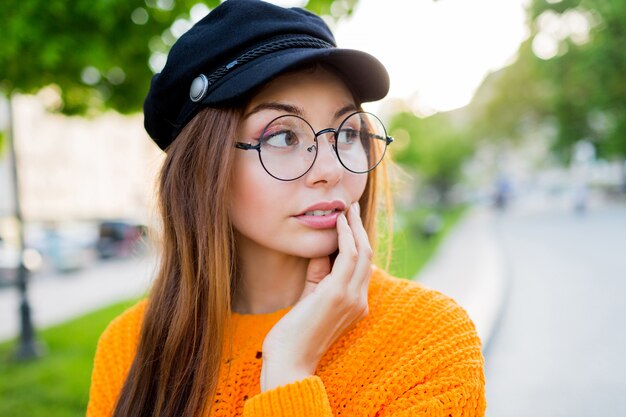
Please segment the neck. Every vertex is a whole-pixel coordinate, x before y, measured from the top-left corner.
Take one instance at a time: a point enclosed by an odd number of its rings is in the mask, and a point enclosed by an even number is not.
[[[262,247],[246,239],[238,239],[237,247],[240,276],[233,304],[233,311],[242,314],[261,314],[268,313],[291,306],[299,300],[304,287],[308,259],[289,255]]]

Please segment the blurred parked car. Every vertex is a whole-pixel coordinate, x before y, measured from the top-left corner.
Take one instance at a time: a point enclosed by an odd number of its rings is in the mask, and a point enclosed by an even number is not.
[[[18,269],[20,265],[20,253],[18,248],[4,242],[2,238],[0,238],[0,287],[14,284],[17,279]],[[23,258],[25,268],[31,272],[38,271],[41,266],[42,258],[40,253],[38,250],[31,248],[25,248]]]
[[[74,225],[64,225],[62,226],[44,229],[43,244],[41,250],[54,270],[61,272],[70,272],[82,269],[90,265],[93,261],[95,257],[93,249],[93,240],[84,237],[85,232],[81,230]]]
[[[145,247],[144,240],[147,230],[145,225],[123,220],[115,221],[104,221],[100,223],[99,230],[99,236],[96,245],[97,252],[100,258],[123,258],[143,253]]]
[[[28,222],[24,224],[24,230],[25,248],[23,258],[25,267],[31,272],[46,275],[58,272],[62,273],[76,271],[87,267],[97,259],[95,245],[98,234],[97,223],[89,221],[47,221],[43,222]],[[16,233],[12,233],[13,239],[0,239],[0,280],[14,281],[20,258],[19,247],[19,240],[16,241]]]

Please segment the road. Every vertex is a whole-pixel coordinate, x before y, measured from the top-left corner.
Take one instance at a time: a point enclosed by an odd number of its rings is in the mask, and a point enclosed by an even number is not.
[[[499,237],[505,254],[508,281],[505,308],[486,354],[487,417],[530,416],[541,417],[626,416],[626,205],[593,208],[583,215],[559,209],[504,213],[498,220]]]

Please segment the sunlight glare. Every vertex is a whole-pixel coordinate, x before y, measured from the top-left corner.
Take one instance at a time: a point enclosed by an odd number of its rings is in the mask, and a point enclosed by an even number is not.
[[[430,109],[437,111],[453,110],[468,104],[476,90],[486,75],[510,63],[522,41],[528,37],[528,30],[525,25],[525,5],[529,0],[476,0],[469,2],[464,0],[428,1],[413,1],[389,0],[384,3],[376,0],[360,0],[353,16],[340,23],[335,31],[338,46],[363,50],[379,58],[388,69],[391,79],[389,98],[400,98],[412,101],[418,108],[418,113],[431,113]]]

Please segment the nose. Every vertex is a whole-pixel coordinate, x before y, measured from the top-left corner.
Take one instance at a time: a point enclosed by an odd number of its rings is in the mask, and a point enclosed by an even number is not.
[[[329,131],[327,132],[320,132],[317,137],[317,157],[306,177],[307,183],[313,185],[322,182],[334,184],[341,180],[343,173],[343,167],[338,159],[336,152],[333,148],[335,139],[333,132]]]

